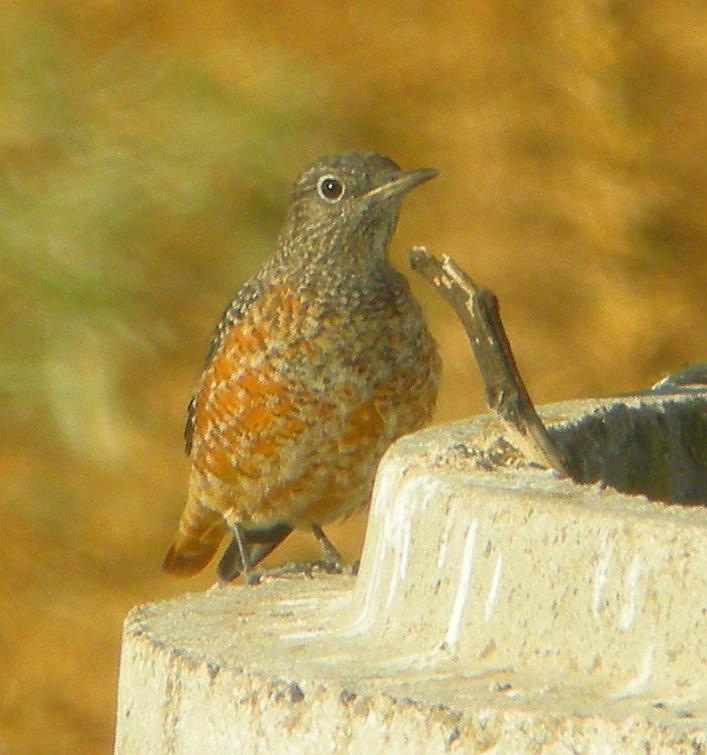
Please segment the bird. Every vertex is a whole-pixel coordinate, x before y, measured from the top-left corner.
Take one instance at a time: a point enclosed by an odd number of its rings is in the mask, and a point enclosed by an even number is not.
[[[441,363],[436,344],[405,277],[391,265],[388,253],[404,194],[438,175],[435,169],[402,170],[393,160],[370,150],[353,150],[317,159],[296,180],[274,253],[240,289],[215,329],[201,376],[188,407],[184,436],[190,464],[187,498],[172,545],[162,565],[166,572],[180,576],[194,575],[211,562],[225,537],[232,536],[217,566],[218,578],[227,583],[242,574],[248,584],[256,580],[254,568],[295,529],[310,530],[320,543],[326,562],[341,565],[341,558],[322,528],[370,502],[376,469],[383,454],[394,440],[423,426],[430,419],[436,401]]]

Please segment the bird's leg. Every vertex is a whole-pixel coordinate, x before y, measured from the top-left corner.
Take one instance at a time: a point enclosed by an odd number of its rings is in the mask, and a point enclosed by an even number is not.
[[[320,545],[324,558],[324,562],[327,566],[334,567],[339,572],[343,570],[344,564],[343,559],[333,544],[328,538],[320,526],[312,523],[311,528],[313,533]]]
[[[241,527],[241,541],[248,551],[250,568],[255,567],[273,551],[291,532],[292,528],[283,522],[269,527],[249,529]],[[229,582],[237,578],[243,571],[243,563],[238,539],[234,536],[224,552],[218,565],[218,572],[220,579],[224,582]]]
[[[240,554],[242,566],[242,572],[245,582],[249,585],[257,584],[259,578],[251,570],[251,563],[250,552],[247,546],[247,540],[245,532],[240,523],[236,522],[232,526],[233,535],[237,545]]]

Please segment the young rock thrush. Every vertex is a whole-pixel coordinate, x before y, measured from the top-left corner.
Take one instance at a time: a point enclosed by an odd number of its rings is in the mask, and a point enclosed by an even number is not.
[[[433,169],[402,171],[392,160],[370,151],[352,151],[318,160],[297,179],[275,254],[241,289],[216,328],[201,378],[189,406],[184,438],[191,465],[187,500],[174,542],[164,561],[164,570],[181,576],[200,571],[213,557],[225,535],[233,537],[218,566],[219,577],[227,581],[242,573],[249,582],[252,568],[288,536],[293,528],[311,528],[330,561],[338,556],[320,527],[369,502],[377,464],[392,441],[422,426],[430,417],[436,398],[440,363],[435,344],[406,281],[388,262],[388,248],[404,194],[437,174]]]

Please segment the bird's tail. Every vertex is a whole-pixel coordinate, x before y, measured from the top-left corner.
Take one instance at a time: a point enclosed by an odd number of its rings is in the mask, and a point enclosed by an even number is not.
[[[226,524],[221,514],[205,506],[196,498],[190,497],[182,514],[175,539],[165,558],[162,568],[167,572],[177,576],[191,576],[202,570],[212,559],[227,530]]]

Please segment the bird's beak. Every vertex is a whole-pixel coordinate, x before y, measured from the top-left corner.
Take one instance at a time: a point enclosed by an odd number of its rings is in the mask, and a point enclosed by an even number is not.
[[[391,175],[386,176],[380,185],[365,194],[361,198],[367,207],[372,207],[380,204],[391,198],[401,196],[422,183],[431,179],[438,175],[438,171],[434,169],[418,169],[409,171],[398,171]]]

